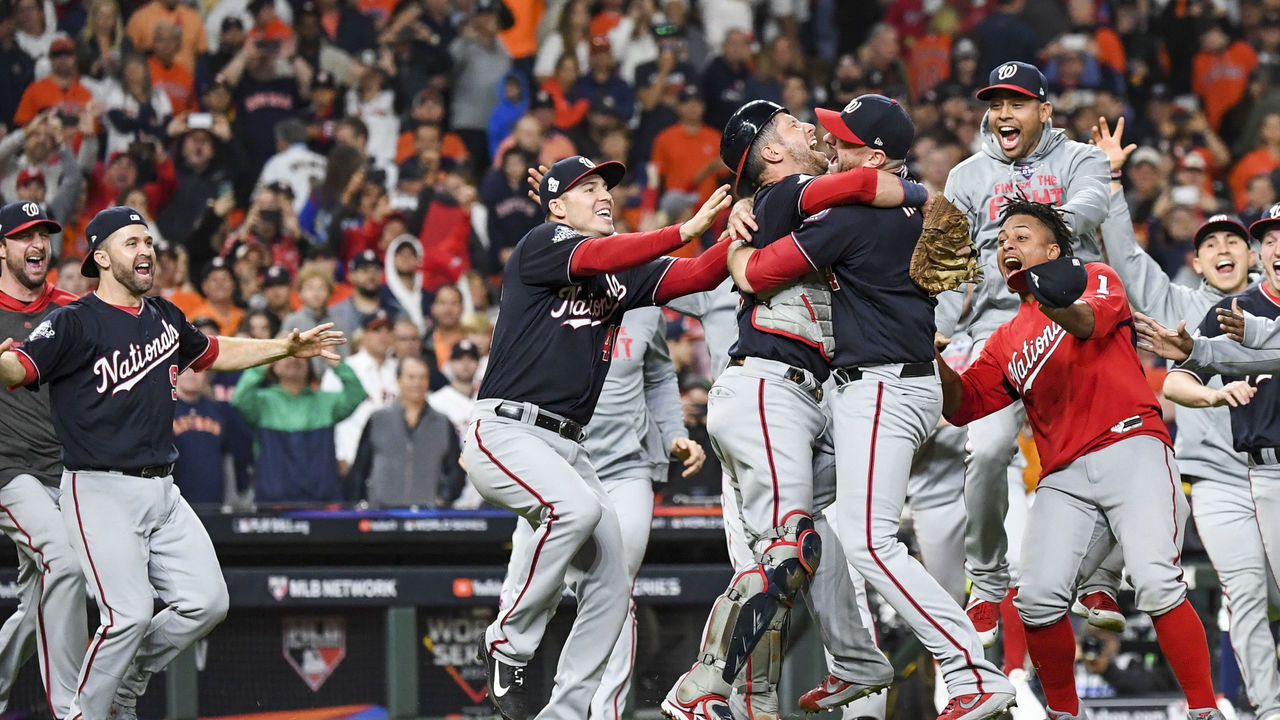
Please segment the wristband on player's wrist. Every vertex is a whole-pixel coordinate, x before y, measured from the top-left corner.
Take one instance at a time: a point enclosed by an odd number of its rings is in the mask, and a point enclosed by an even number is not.
[[[1123,176],[1122,170],[1117,169],[1111,171],[1110,176],[1111,181],[1116,182],[1120,182]]]

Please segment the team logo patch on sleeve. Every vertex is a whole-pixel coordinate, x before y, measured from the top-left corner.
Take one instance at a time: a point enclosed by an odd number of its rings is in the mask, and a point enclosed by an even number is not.
[[[557,227],[553,235],[552,242],[553,244],[561,242],[578,236],[578,233],[570,227],[561,225]]]
[[[44,338],[51,338],[55,336],[55,331],[49,321],[45,320],[36,327],[31,333],[28,340],[34,340]]]

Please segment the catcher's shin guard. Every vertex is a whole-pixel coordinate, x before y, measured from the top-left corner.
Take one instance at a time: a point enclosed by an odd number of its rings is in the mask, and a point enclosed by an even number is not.
[[[725,662],[722,676],[726,683],[732,683],[745,662],[769,628],[783,621],[793,599],[805,588],[815,572],[821,557],[821,540],[814,528],[813,519],[806,513],[794,511],[783,518],[783,526],[775,528],[759,542],[768,544],[759,555],[759,569],[767,583],[763,592],[745,599],[738,611],[725,655]]]

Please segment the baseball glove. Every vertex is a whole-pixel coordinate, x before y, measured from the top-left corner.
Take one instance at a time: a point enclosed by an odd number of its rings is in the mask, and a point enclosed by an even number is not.
[[[981,280],[977,249],[971,238],[968,217],[941,194],[936,194],[925,206],[923,228],[912,255],[909,271],[911,279],[932,296],[958,287],[965,282]]]

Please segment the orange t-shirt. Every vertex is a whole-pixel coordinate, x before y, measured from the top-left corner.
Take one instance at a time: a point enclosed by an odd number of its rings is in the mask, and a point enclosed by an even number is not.
[[[911,49],[908,62],[908,79],[913,97],[918,98],[922,94],[948,78],[950,73],[951,36],[943,34],[931,34],[918,39]]]
[[[135,49],[140,52],[149,52],[152,46],[153,31],[156,24],[162,20],[168,20],[178,26],[182,31],[180,46],[175,62],[179,63],[192,70],[195,68],[197,56],[209,49],[202,17],[198,11],[181,3],[176,4],[172,11],[168,10],[157,0],[151,2],[137,9],[130,17],[126,27],[126,31]]]
[[[536,30],[545,12],[545,0],[505,0],[505,4],[511,12],[514,19],[514,26],[503,32],[499,33],[498,37],[505,46],[512,59],[519,59],[529,57],[535,54],[537,50]]]
[[[1127,72],[1127,63],[1126,54],[1122,42],[1117,33],[1110,28],[1102,27],[1095,32],[1094,37],[1099,47],[1099,60],[1109,66],[1123,77]]]
[[[58,108],[62,112],[78,115],[93,98],[91,92],[76,79],[65,90],[58,85],[51,75],[28,86],[23,93],[13,119],[16,126],[26,125],[37,113],[49,108]]]
[[[447,333],[437,329],[433,334],[433,347],[437,360],[437,367],[445,368],[450,358],[453,346],[465,337],[465,333],[460,330]]]
[[[446,132],[441,141],[441,157],[449,159],[459,163],[469,159],[469,152],[459,136],[453,132]],[[397,141],[396,156],[396,164],[402,163],[414,155],[414,131],[406,131],[401,133]]]
[[[201,317],[209,317],[217,322],[219,329],[219,334],[225,336],[233,336],[238,330],[245,314],[243,309],[233,306],[228,314],[224,315],[218,312],[204,301],[188,312],[184,311],[189,320],[194,320]]]
[[[1258,175],[1267,174],[1280,166],[1280,156],[1275,156],[1266,147],[1253,150],[1241,158],[1230,174],[1229,183],[1238,212],[1246,208],[1247,202],[1247,190],[1249,182]]]
[[[1256,52],[1244,41],[1236,41],[1221,53],[1198,52],[1194,57],[1192,88],[1203,104],[1206,117],[1211,127],[1217,130],[1225,113],[1241,99],[1246,91],[1249,75],[1258,63]]]
[[[187,68],[175,61],[172,65],[166,68],[159,60],[153,56],[148,59],[153,86],[162,90],[169,98],[175,115],[197,109],[194,87],[194,80],[192,72]]]
[[[699,202],[707,200],[717,187],[720,172],[709,172],[696,187],[694,184],[695,176],[710,162],[719,160],[720,133],[705,125],[691,133],[681,124],[676,124],[661,132],[653,142],[652,161],[657,168],[664,190],[680,190],[698,193]]]
[[[203,306],[205,301],[202,295],[195,291],[175,290],[170,290],[167,294],[162,292],[162,295],[174,303],[177,307],[183,311],[184,315],[190,319],[195,319],[199,315],[192,314]]]
[[[265,27],[252,26],[247,33],[247,39],[252,40],[262,39],[269,40],[286,40],[293,37],[293,31],[290,25],[286,23],[278,17],[274,17]]]

